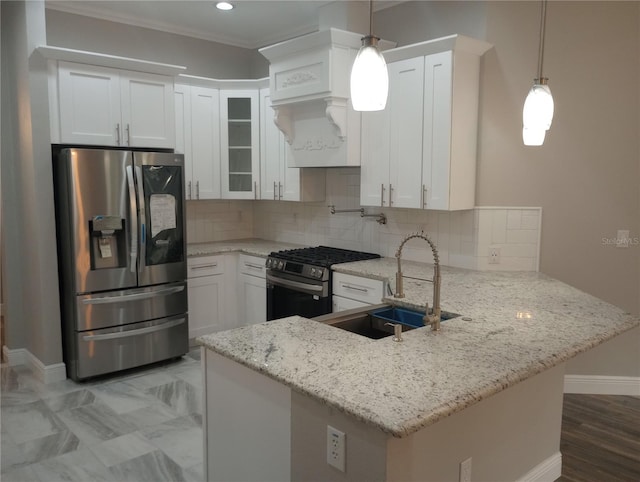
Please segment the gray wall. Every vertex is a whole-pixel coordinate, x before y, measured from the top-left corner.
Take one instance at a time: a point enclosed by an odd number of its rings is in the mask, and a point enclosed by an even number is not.
[[[2,160],[2,188],[3,226],[5,233],[3,268],[7,276],[6,291],[6,343],[9,348],[25,348],[46,365],[61,362],[62,355],[58,294],[51,156],[50,148],[46,60],[37,55],[32,55],[34,47],[45,43],[44,5],[39,2],[1,2],[2,14]]]
[[[47,43],[54,46],[91,51],[164,63],[187,66],[186,74],[222,79],[258,78],[268,74],[254,76],[254,71],[259,74],[263,71],[266,60],[256,51],[154,30],[46,9]],[[153,8],[153,2],[148,2],[149,8]]]

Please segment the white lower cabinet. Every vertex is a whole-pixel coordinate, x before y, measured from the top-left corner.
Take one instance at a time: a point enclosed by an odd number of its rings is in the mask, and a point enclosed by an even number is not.
[[[238,325],[242,326],[265,322],[266,320],[266,298],[265,259],[261,257],[240,254],[238,260],[238,304],[237,317]]]
[[[189,316],[189,338],[195,337],[236,327],[235,309],[235,292],[234,288],[236,275],[235,266],[235,260],[233,255],[215,255],[190,258],[188,260],[188,282]]]
[[[362,277],[341,273],[334,273],[332,287],[333,291],[332,302],[333,312],[343,311],[349,309],[378,304],[382,302],[386,287],[385,281]]]

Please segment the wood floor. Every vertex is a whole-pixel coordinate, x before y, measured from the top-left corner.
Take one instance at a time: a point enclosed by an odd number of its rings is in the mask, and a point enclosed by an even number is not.
[[[562,477],[558,480],[562,482],[604,482],[627,481],[640,482],[640,397],[601,395],[564,394],[564,398],[561,443],[562,463]]]

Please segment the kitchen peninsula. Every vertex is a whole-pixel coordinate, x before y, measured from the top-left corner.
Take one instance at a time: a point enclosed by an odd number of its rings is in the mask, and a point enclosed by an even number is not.
[[[391,337],[373,340],[308,319],[293,317],[200,337],[206,386],[205,433],[205,467],[208,480],[459,480],[461,462],[472,459],[472,480],[553,480],[560,475],[561,459],[559,451],[564,369],[564,361],[639,325],[640,321],[613,306],[545,275],[532,272],[491,273],[442,267],[442,309],[463,315],[443,322],[440,333],[425,327],[403,333],[404,342],[396,343]],[[377,279],[393,279],[397,260],[385,258],[338,265],[335,271]],[[347,434],[345,472],[327,464],[327,425]],[[407,279],[402,304],[417,309],[430,301],[431,284]],[[427,263],[403,262],[403,272],[407,277],[427,278],[432,268]],[[398,299],[388,298],[383,301],[397,304]]]

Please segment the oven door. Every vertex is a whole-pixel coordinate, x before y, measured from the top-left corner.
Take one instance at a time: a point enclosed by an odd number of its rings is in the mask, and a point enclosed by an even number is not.
[[[289,316],[297,315],[309,318],[332,312],[331,299],[329,291],[329,282],[312,280],[289,274],[267,270],[266,276],[267,284],[267,320],[269,321]]]

